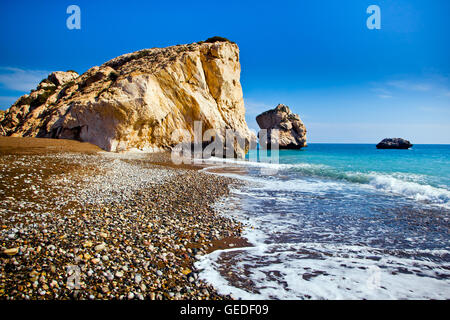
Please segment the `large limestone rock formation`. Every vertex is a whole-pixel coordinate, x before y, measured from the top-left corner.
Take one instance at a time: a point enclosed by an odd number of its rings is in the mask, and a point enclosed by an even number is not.
[[[267,146],[270,148],[276,138],[272,133],[272,129],[277,129],[279,133],[278,143],[280,149],[299,149],[307,146],[306,141],[306,133],[307,131],[303,123],[298,115],[291,112],[288,106],[281,104],[279,104],[276,108],[265,112],[257,116],[256,120],[260,128],[267,130]],[[262,140],[262,132],[260,131],[259,135]]]
[[[73,72],[55,72],[40,83],[36,90],[22,97],[8,110],[0,123],[8,136],[23,136],[74,139],[92,143],[108,151],[124,151],[132,149],[150,150],[170,149],[183,139],[171,134],[178,129],[193,133],[194,121],[202,121],[203,130],[216,129],[225,135],[225,129],[233,129],[248,140],[253,137],[245,121],[245,111],[240,76],[239,49],[237,45],[228,41],[198,43],[161,48],[147,49],[120,56],[98,67],[93,67],[80,76]],[[243,156],[245,150],[236,150],[238,156]]]
[[[410,142],[410,141],[400,138],[387,138],[385,139],[384,139],[379,143],[376,146],[377,149],[408,149],[412,147],[413,146]]]

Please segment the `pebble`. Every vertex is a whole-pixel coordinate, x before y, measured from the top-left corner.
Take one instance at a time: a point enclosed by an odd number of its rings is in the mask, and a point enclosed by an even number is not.
[[[115,274],[115,276],[119,278],[123,277],[124,273],[121,271],[117,271]]]
[[[18,246],[17,248],[13,248],[7,249],[4,250],[3,253],[10,256],[16,255],[19,251],[19,250]]]
[[[85,247],[92,247],[93,244],[92,241],[85,241],[83,245]]]
[[[106,244],[105,243],[101,243],[103,244],[100,244],[96,246],[95,246],[94,250],[98,252],[104,250],[106,248]]]
[[[138,285],[142,280],[142,276],[140,274],[136,274],[135,277],[135,281]]]
[[[2,179],[9,197],[0,202],[1,226],[0,235],[8,244],[1,248],[5,258],[0,260],[0,298],[23,299],[147,299],[155,300],[169,299],[194,299],[207,297],[211,299],[227,299],[231,297],[221,295],[202,281],[186,275],[192,273],[193,263],[212,246],[212,240],[240,235],[242,229],[241,225],[219,215],[211,206],[212,202],[228,193],[228,184],[237,182],[231,179],[207,174],[193,170],[151,165],[149,158],[162,164],[167,161],[167,155],[131,155],[104,153],[92,155],[59,153],[40,155],[0,155]],[[31,186],[40,194],[29,199],[23,195]],[[21,174],[25,174],[30,183],[20,184]],[[8,271],[13,266],[14,270]]]

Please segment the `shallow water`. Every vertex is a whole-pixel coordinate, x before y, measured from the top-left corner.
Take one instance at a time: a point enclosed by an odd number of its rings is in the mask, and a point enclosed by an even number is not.
[[[427,298],[450,299],[449,210],[450,190],[449,186],[450,146],[418,146],[413,150],[379,150],[367,145],[313,145],[302,151],[280,151],[280,164],[246,162],[216,161],[217,166],[243,167],[247,175],[225,174],[249,181],[249,185],[238,190],[232,190],[230,197],[217,204],[217,211],[248,223],[245,235],[255,247],[218,251],[203,258],[198,264],[203,278],[213,283],[223,293],[246,299],[377,299]]]

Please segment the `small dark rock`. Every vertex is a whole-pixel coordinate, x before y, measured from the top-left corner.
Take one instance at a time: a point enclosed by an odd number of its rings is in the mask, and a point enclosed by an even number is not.
[[[407,140],[399,138],[388,138],[384,139],[379,143],[376,146],[377,149],[408,149],[412,147],[413,145]]]

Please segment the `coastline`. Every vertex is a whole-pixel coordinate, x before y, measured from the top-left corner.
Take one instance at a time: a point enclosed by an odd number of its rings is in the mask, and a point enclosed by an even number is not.
[[[336,181],[293,174],[290,181],[285,171],[275,179],[258,178],[264,166],[243,166],[241,162],[236,165],[219,159],[179,166],[172,163],[169,153],[109,153],[75,141],[43,139],[0,138],[0,162],[2,183],[0,189],[0,300],[129,299],[153,300],[174,299],[196,300],[215,299],[390,299],[417,298],[444,299],[448,297],[443,287],[448,276],[445,265],[449,253],[445,247],[447,220],[441,209],[401,196],[343,181]],[[376,205],[385,204],[382,208],[358,207],[359,198],[352,195],[376,196]],[[367,284],[374,270],[380,270],[381,287],[373,287]],[[345,216],[347,206],[359,210]],[[347,228],[345,233],[333,232],[335,227]],[[326,295],[316,288],[330,288]]]
[[[199,279],[194,264],[200,256],[217,250],[248,245],[242,237],[242,225],[236,221],[218,215],[212,207],[215,202],[228,194],[230,185],[241,183],[234,179],[200,172],[198,166],[174,166],[168,153],[146,154],[118,154],[102,152],[94,146],[76,141],[25,138],[0,138],[0,165],[2,169],[0,242],[1,250],[0,299],[228,299],[232,297],[219,295],[214,288]]]
[[[252,247],[221,250],[204,257],[195,265],[202,270],[200,277],[214,284],[219,292],[244,300],[269,300],[370,299],[448,299],[448,210],[437,201],[431,203],[408,193],[370,183],[370,178],[365,181],[348,179],[356,170],[349,172],[334,170],[340,163],[311,158],[308,164],[302,156],[292,159],[292,154],[285,150],[282,165],[275,165],[278,171],[266,170],[271,165],[238,162],[233,168],[232,161],[216,161],[222,164],[205,169],[205,171],[248,182],[242,188],[232,189],[227,199],[216,206],[219,211],[248,225],[242,234],[252,242]],[[412,191],[419,195],[430,195],[431,186],[414,183],[395,171],[390,174],[379,170],[369,176],[401,186],[401,191]],[[326,155],[342,157],[342,147]],[[446,202],[445,192],[437,199]],[[440,155],[439,151],[432,150],[425,153]],[[408,158],[408,164],[412,167],[415,162]],[[420,150],[416,150],[416,157],[420,158]],[[412,178],[424,177],[413,173]],[[351,152],[348,157],[355,157],[355,152]],[[367,162],[363,161],[358,164],[367,166]],[[401,161],[396,168],[404,166]],[[391,157],[397,153],[387,154]]]

